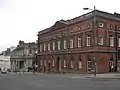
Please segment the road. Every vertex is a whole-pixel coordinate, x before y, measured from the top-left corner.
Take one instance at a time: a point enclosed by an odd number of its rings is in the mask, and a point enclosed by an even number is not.
[[[100,78],[96,79],[84,78],[78,78],[80,79],[68,77],[61,75],[50,75],[46,74],[36,75],[26,75],[28,74],[22,75],[21,74],[19,75],[8,74],[6,75],[0,74],[0,90],[120,90],[120,79],[98,79]]]

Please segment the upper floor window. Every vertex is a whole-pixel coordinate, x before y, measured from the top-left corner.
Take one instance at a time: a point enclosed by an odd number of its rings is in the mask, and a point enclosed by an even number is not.
[[[99,45],[103,45],[103,37],[101,35],[99,38]]]
[[[114,46],[114,36],[112,35],[110,35],[110,46]]]
[[[101,22],[97,25],[100,27],[104,27],[104,23],[101,23]]]
[[[78,27],[78,30],[81,30],[81,27]]]
[[[51,43],[53,44],[53,50],[55,50],[55,42]]]
[[[44,44],[44,51],[46,51],[46,44]]]
[[[80,37],[78,37],[78,47],[81,47],[82,43],[82,38]]]
[[[42,45],[40,45],[40,51],[42,51]]]
[[[120,27],[118,27],[118,30],[120,30]]]
[[[118,47],[120,47],[120,37],[118,37]]]
[[[70,39],[70,48],[73,48],[73,39]]]
[[[29,53],[30,54],[32,54],[32,50],[30,48]]]
[[[71,28],[70,27],[69,32],[73,32],[73,29]]]
[[[48,52],[50,49],[50,42],[48,45]]]
[[[87,46],[90,46],[90,35],[87,35],[87,39],[86,42]]]
[[[60,41],[58,41],[58,50],[60,50]]]
[[[66,40],[64,40],[64,49],[66,49]]]

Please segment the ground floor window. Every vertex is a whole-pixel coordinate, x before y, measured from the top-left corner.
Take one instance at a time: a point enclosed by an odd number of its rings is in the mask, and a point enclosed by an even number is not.
[[[52,66],[55,66],[55,61],[53,59],[52,64]]]
[[[43,65],[42,59],[40,63],[42,64],[40,65]]]
[[[46,66],[46,60],[44,60],[44,66]]]
[[[63,66],[65,69],[66,65],[66,58],[64,54],[63,59]]]
[[[64,67],[66,67],[66,60],[64,60]]]
[[[81,69],[82,67],[82,60],[80,55],[79,54],[78,64],[78,68]]]
[[[74,59],[72,55],[71,56],[70,60],[71,62],[71,68],[74,68]]]
[[[87,64],[88,71],[91,71],[91,66],[92,62],[91,59],[88,59]]]

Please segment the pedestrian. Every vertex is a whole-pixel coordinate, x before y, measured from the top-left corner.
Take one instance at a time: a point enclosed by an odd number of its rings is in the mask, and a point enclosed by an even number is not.
[[[35,74],[35,64],[33,64],[33,74]]]

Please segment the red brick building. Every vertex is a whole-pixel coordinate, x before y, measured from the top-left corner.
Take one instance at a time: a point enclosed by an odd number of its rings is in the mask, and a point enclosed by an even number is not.
[[[74,18],[70,20],[62,20],[58,21],[52,26],[44,30],[38,32],[38,54],[37,58],[38,66],[38,71],[41,72],[64,72],[69,73],[67,72],[76,73],[91,73],[94,69],[94,62],[96,62],[96,69],[97,73],[102,73],[109,72],[111,66],[115,67],[119,64],[117,64],[119,58],[120,58],[117,52],[119,51],[120,43],[120,15],[116,13],[112,14],[105,12],[96,10],[78,17]],[[93,14],[95,11],[96,22],[94,27],[93,20],[94,19]],[[94,39],[94,34],[96,31],[96,39]],[[93,44],[96,43],[95,45]]]

